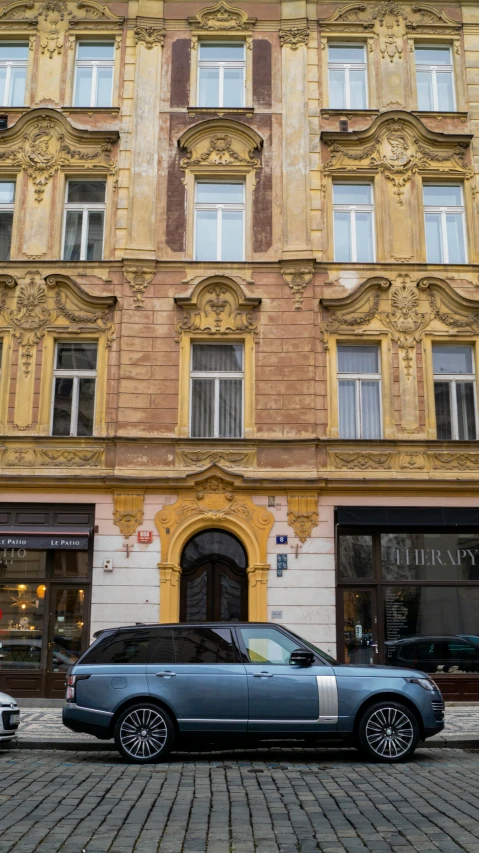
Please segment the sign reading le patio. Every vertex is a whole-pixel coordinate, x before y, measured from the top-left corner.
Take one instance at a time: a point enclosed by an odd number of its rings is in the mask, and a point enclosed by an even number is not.
[[[70,549],[81,550],[88,550],[89,535],[79,534],[50,534],[16,534],[4,535],[0,537],[0,549],[23,549],[27,550],[38,549],[46,550],[55,549],[66,550]]]

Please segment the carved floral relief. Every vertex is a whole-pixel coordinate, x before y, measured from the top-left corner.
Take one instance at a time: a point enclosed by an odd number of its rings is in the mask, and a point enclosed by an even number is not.
[[[210,336],[234,334],[236,332],[257,332],[257,325],[254,310],[259,304],[260,300],[254,297],[246,297],[238,284],[232,280],[218,276],[199,283],[195,288],[190,298],[178,297],[174,300],[178,306],[183,309],[183,315],[176,328],[179,340],[182,333],[186,331],[203,332]]]
[[[114,505],[113,520],[114,524],[118,526],[123,536],[127,539],[134,533],[143,522],[144,514],[144,493],[133,493],[115,492],[113,496]]]
[[[195,51],[198,41],[198,36],[207,33],[224,33],[230,36],[239,35],[246,36],[247,47],[251,50],[252,31],[257,18],[251,18],[241,9],[230,6],[225,0],[221,0],[216,5],[200,10],[196,16],[188,19],[192,34],[192,47]]]

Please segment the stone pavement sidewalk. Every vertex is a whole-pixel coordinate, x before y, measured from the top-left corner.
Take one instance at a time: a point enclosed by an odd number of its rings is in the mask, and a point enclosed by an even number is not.
[[[92,736],[74,733],[63,727],[60,708],[37,708],[21,707],[21,725],[19,731],[19,747],[23,749],[45,749],[49,748],[104,751],[112,749],[112,742],[98,740]],[[446,724],[444,732],[427,741],[426,745],[432,747],[446,746],[468,748],[479,748],[479,704],[459,704],[447,703],[446,708]]]

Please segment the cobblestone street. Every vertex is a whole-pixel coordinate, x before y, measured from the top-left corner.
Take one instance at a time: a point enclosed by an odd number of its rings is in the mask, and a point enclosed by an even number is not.
[[[404,765],[383,766],[366,763],[352,750],[279,750],[175,755],[169,763],[147,768],[123,764],[114,752],[11,751],[0,753],[0,853],[312,853],[317,850],[326,853],[436,853],[479,853],[479,752],[440,749],[419,750],[412,761]]]

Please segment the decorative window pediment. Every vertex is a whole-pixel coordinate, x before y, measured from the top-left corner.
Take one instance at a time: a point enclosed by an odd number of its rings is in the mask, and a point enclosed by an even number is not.
[[[87,166],[89,174],[116,175],[117,164],[112,158],[113,146],[118,138],[118,132],[84,131],[73,128],[63,115],[53,110],[40,110],[30,112],[20,118],[16,124],[2,133],[0,137],[0,172],[25,171],[34,184],[36,201],[40,202],[47,184],[59,170],[76,168],[83,171]]]
[[[75,38],[69,31],[81,31],[117,32],[122,29],[124,18],[114,15],[107,7],[92,0],[79,0],[75,3],[64,0],[16,0],[0,9],[0,20],[2,31],[9,31],[13,33],[31,32],[30,47],[34,48],[35,38],[34,33],[39,32],[42,53],[47,52],[51,58],[56,54],[61,54],[66,36],[70,48],[74,48]],[[121,38],[118,34],[116,42],[119,48]]]
[[[431,178],[440,178],[446,175],[448,179],[471,180],[475,174],[466,159],[472,136],[468,134],[444,134],[431,131],[416,117],[401,111],[382,113],[376,118],[368,129],[347,134],[339,132],[324,132],[321,137],[330,152],[330,158],[324,165],[324,173],[330,175],[350,175],[353,169],[355,177],[374,174],[380,172],[392,183],[398,203],[402,204],[403,189],[415,173],[424,174]]]
[[[260,298],[245,296],[240,286],[230,278],[219,276],[214,276],[206,279],[197,284],[193,291],[191,297],[176,297],[175,301],[178,306],[183,309],[183,315],[177,326],[178,339],[184,331],[203,333],[208,336],[219,336],[232,335],[246,332],[257,333],[257,326],[254,311],[261,302]]]
[[[255,156],[255,151],[262,147],[263,141],[259,134],[248,126],[235,121],[218,119],[202,122],[188,129],[180,138],[178,142],[179,146],[187,151],[187,155],[181,160],[180,165],[183,170],[192,169],[196,172],[210,172],[221,170],[222,173],[235,172],[248,172],[259,169],[261,165],[259,158]]]
[[[204,8],[193,18],[187,18],[190,26],[192,35],[192,46],[195,50],[199,37],[221,35],[231,37],[246,37],[247,46],[251,48],[252,33],[256,18],[251,18],[241,9],[230,6],[224,0],[220,0],[216,5]]]

